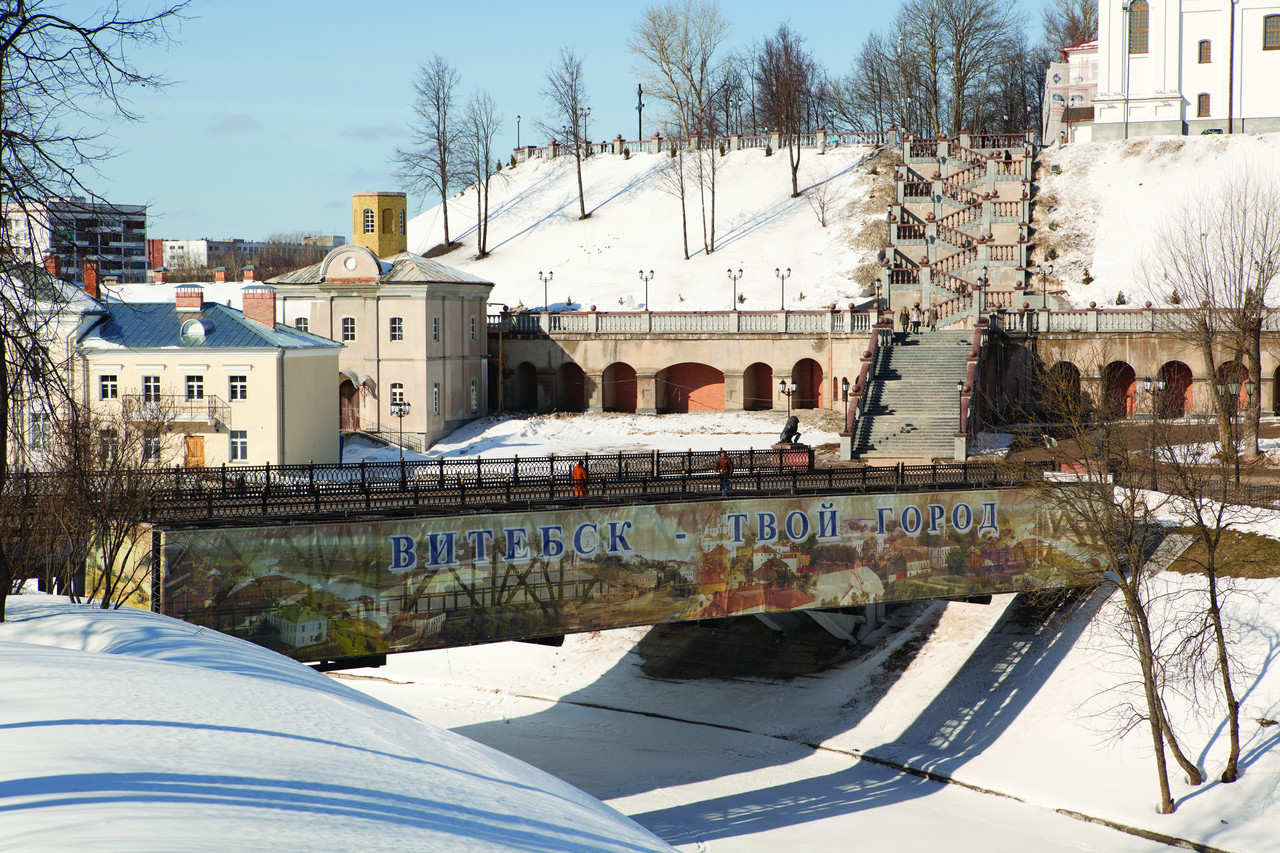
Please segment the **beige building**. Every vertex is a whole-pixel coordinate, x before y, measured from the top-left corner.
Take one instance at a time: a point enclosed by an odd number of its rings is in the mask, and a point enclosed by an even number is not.
[[[340,461],[337,396],[332,385],[338,373],[340,344],[275,322],[275,290],[249,281],[243,291],[244,313],[217,303],[205,302],[200,285],[180,285],[173,301],[148,303],[98,300],[79,308],[81,320],[74,356],[83,404],[104,412],[110,407],[147,419],[149,412],[162,411],[170,436],[156,436],[143,453],[190,466],[293,464]]]
[[[278,295],[275,309],[278,322],[343,343],[337,392],[343,430],[381,433],[393,442],[403,433],[405,444],[423,448],[460,426],[487,413],[486,306],[493,284],[406,250],[406,240],[396,210],[403,209],[403,195],[390,193],[384,211],[365,193],[353,199],[353,214],[363,222],[366,210],[378,211],[371,234],[357,230],[357,243],[330,250],[322,262],[272,279]],[[395,403],[408,403],[408,413],[398,417],[392,411]],[[387,210],[390,234],[378,230]],[[391,203],[398,196],[401,208]],[[395,250],[381,257],[378,252]]]

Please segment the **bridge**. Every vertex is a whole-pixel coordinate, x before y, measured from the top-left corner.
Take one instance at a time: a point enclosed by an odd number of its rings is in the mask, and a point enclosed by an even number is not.
[[[300,660],[333,661],[404,651],[631,626],[794,611],[810,613],[831,632],[853,640],[857,610],[899,600],[970,596],[1058,585],[1063,566],[1075,561],[1073,546],[1054,537],[1014,468],[986,462],[911,466],[816,468],[808,448],[785,447],[766,451],[735,451],[736,469],[726,485],[714,469],[714,454],[694,452],[245,469],[228,478],[221,470],[175,471],[172,487],[157,495],[153,533],[152,609],[277,649]],[[580,460],[590,468],[586,482],[573,480],[571,469]]]

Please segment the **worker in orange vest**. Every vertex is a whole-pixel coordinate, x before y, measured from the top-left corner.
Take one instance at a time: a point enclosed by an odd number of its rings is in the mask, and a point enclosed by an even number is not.
[[[587,483],[588,472],[581,460],[579,460],[572,470],[572,474],[574,495],[578,497],[585,496],[587,489],[586,483]]]

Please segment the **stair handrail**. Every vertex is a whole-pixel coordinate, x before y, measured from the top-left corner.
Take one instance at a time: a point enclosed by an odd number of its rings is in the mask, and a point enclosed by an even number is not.
[[[990,324],[986,315],[980,315],[975,324],[972,345],[967,357],[966,376],[960,391],[960,407],[958,428],[955,434],[957,451],[956,456],[960,459],[967,458],[968,447],[972,445],[978,426],[978,412],[981,401],[981,363],[985,355],[988,341]]]
[[[850,402],[844,431],[851,435],[863,412],[870,383],[874,377],[874,368],[881,345],[881,341],[892,335],[892,317],[885,316],[877,321],[872,330],[867,349],[863,352],[860,359],[861,363],[859,374],[850,391]]]

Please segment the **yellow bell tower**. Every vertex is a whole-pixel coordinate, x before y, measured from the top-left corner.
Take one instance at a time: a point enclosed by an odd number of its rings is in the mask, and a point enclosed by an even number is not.
[[[352,229],[352,242],[370,249],[380,258],[386,258],[407,250],[407,200],[405,192],[364,192],[354,194],[352,205],[353,224]]]

